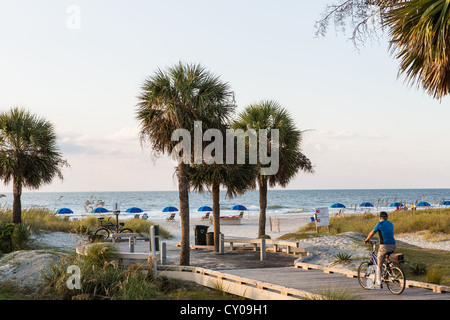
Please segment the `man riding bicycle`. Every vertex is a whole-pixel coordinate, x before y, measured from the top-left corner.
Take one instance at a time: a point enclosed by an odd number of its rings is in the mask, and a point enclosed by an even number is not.
[[[381,288],[381,268],[387,253],[391,253],[395,251],[396,246],[396,242],[394,236],[394,227],[392,223],[386,219],[389,217],[385,211],[380,212],[379,221],[373,230],[369,233],[367,237],[364,241],[366,243],[378,232],[380,240],[379,250],[377,256],[376,282],[377,286]]]

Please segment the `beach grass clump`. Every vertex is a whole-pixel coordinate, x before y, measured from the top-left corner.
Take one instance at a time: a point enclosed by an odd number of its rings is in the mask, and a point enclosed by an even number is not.
[[[333,265],[334,265],[342,263],[350,262],[351,259],[353,255],[345,252],[339,252],[335,255],[335,259],[332,264]]]
[[[427,268],[426,264],[418,262],[419,263],[415,263],[409,264],[407,265],[411,271],[414,275],[421,275],[426,273],[427,269]]]
[[[428,268],[426,275],[426,281],[427,283],[438,284],[438,285],[441,284],[444,278],[445,273],[443,269],[435,266],[434,267]]]
[[[157,299],[162,297],[162,293],[159,292],[156,284],[143,267],[132,267],[120,266],[114,258],[114,247],[102,244],[94,244],[88,248],[85,255],[81,256],[75,256],[69,255],[64,257],[60,262],[53,265],[51,269],[43,275],[45,282],[45,287],[42,294],[53,299],[74,300],[110,300],[133,299],[137,300],[144,299]],[[80,281],[79,287],[67,285],[72,281],[72,273],[67,272],[70,266],[75,266],[79,268]]]
[[[75,300],[152,300],[197,299],[201,300],[218,299],[236,299],[235,296],[201,286],[190,282],[162,277],[155,277],[150,263],[137,263],[130,265],[120,265],[114,257],[114,248],[105,244],[93,244],[88,247],[85,255],[64,255],[58,263],[53,264],[50,270],[43,275],[46,284],[40,293],[42,299]],[[68,272],[70,266],[75,266],[79,268],[80,281],[78,287],[74,286],[70,287],[67,282],[73,283],[71,279],[72,273]]]
[[[339,286],[333,287],[329,285],[327,286],[321,286],[316,289],[314,293],[315,294],[307,295],[303,298],[306,300],[362,300],[361,296],[352,289],[347,287]]]

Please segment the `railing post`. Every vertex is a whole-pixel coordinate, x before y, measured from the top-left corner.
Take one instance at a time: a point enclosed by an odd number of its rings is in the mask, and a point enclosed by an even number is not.
[[[164,242],[162,242],[160,246],[160,257],[161,265],[166,265],[166,243]]]
[[[220,234],[220,254],[224,254],[224,234]]]
[[[260,254],[260,260],[262,261],[266,259],[266,239],[264,238],[261,239]]]

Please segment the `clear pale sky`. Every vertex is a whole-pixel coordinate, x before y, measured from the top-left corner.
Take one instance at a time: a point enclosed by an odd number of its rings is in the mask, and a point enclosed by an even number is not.
[[[71,167],[63,170],[64,181],[56,180],[39,191],[92,191],[177,190],[177,184],[173,174],[175,163],[166,158],[152,159],[148,148],[141,148],[135,114],[137,99],[142,81],[159,67],[164,68],[181,61],[201,64],[230,84],[235,93],[239,111],[249,104],[264,99],[277,100],[290,111],[300,129],[310,131],[304,136],[303,152],[315,164],[315,175],[299,173],[288,189],[376,188],[450,188],[450,122],[449,98],[437,102],[415,87],[410,87],[397,77],[398,62],[389,54],[386,38],[374,43],[369,42],[358,52],[348,39],[349,34],[336,34],[333,26],[325,38],[314,37],[314,26],[327,4],[335,0],[305,1],[253,1],[185,1],[39,0],[0,1],[0,109],[4,110],[20,105],[54,122],[60,142],[60,148]],[[79,28],[73,24],[74,11],[67,11],[73,5],[80,9]],[[0,192],[12,192],[12,187],[1,184]]]

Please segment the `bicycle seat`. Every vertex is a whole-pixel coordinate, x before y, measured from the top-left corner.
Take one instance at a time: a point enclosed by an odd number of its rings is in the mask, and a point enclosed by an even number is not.
[[[99,217],[96,219],[100,220],[104,220],[104,217]]]
[[[124,225],[124,223],[119,223],[119,225],[123,227]]]

